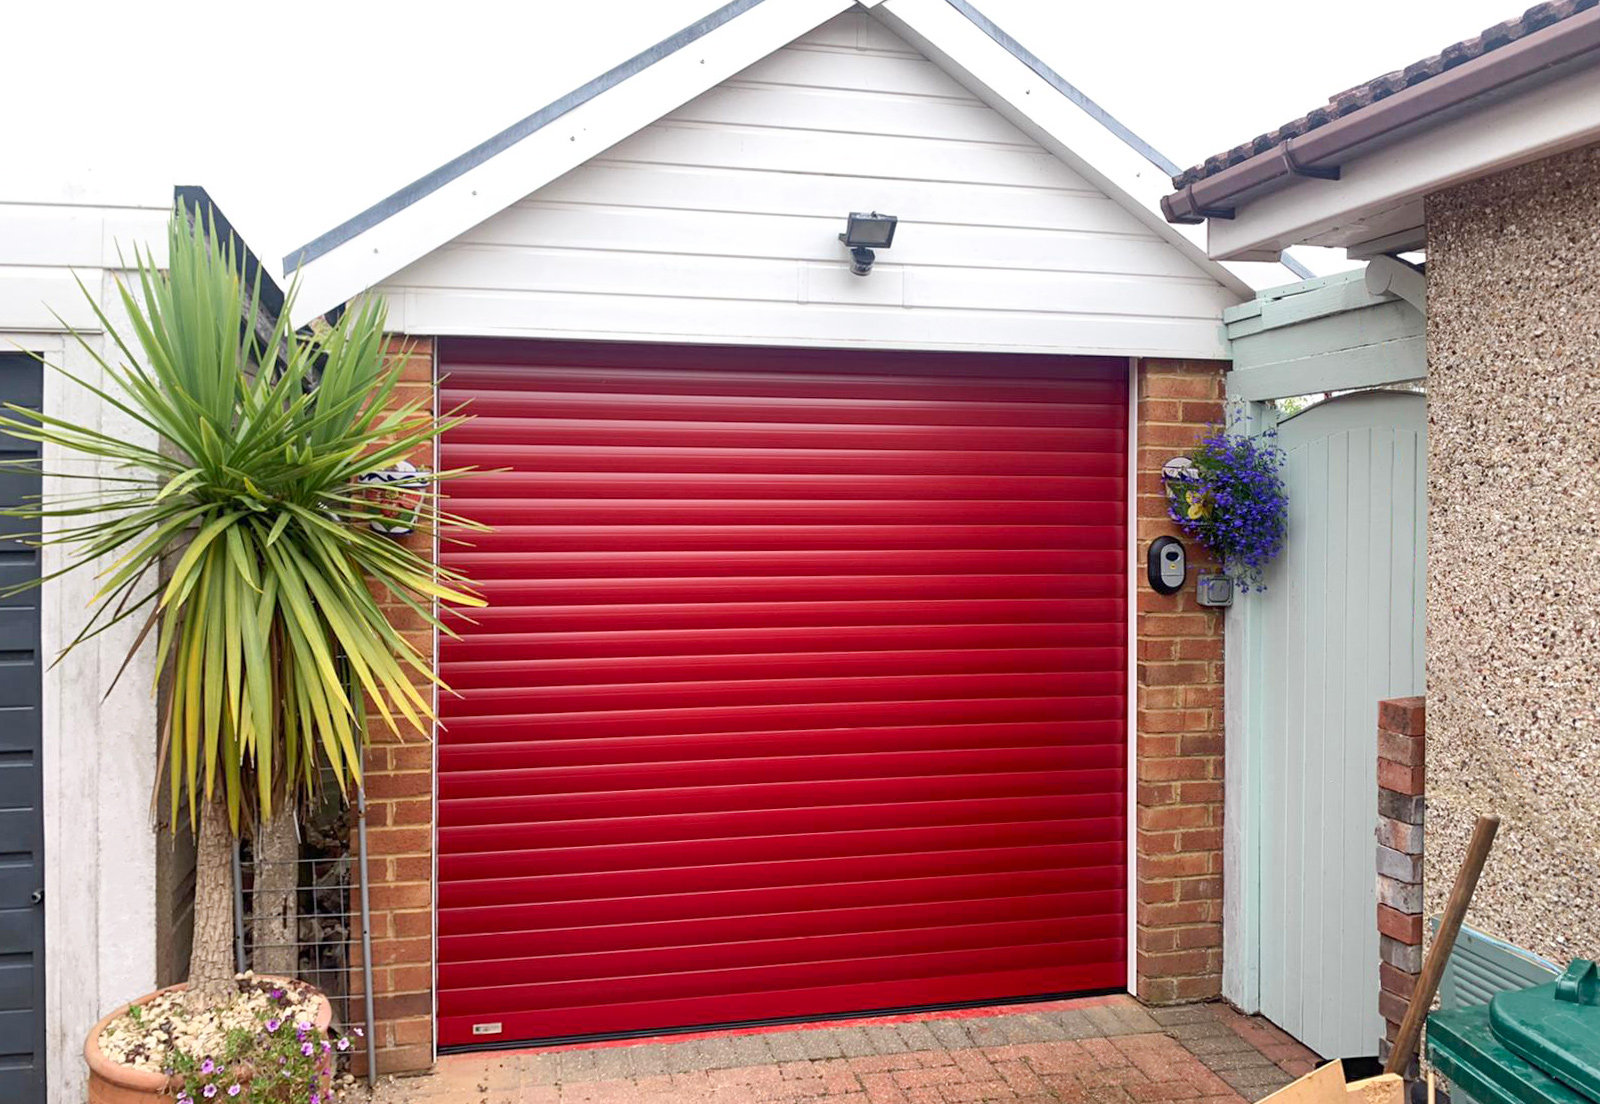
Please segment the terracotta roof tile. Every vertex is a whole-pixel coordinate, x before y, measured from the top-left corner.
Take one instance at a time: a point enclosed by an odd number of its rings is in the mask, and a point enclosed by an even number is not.
[[[1269,150],[1286,140],[1303,134],[1492,51],[1595,6],[1600,0],[1549,0],[1527,10],[1521,16],[1490,27],[1474,37],[1446,47],[1436,55],[1372,79],[1330,97],[1329,103],[1275,129],[1213,156],[1172,178],[1173,188],[1179,189]]]

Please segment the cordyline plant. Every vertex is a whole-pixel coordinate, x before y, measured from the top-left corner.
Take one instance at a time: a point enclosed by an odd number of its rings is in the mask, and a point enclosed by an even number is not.
[[[1192,466],[1186,473],[1165,476],[1170,516],[1186,534],[1206,547],[1238,581],[1242,592],[1265,589],[1264,572],[1283,546],[1287,531],[1287,494],[1279,473],[1286,459],[1272,431],[1253,436],[1216,427],[1189,456]]]
[[[34,460],[22,466],[84,490],[46,496],[6,513],[40,522],[39,543],[65,546],[68,565],[33,586],[90,563],[102,566],[93,614],[62,654],[132,617],[143,622],[128,658],[155,632],[158,679],[170,672],[160,736],[174,830],[184,810],[197,839],[195,933],[190,972],[190,1007],[209,1008],[235,994],[231,943],[231,837],[295,805],[329,780],[347,793],[360,778],[365,696],[387,725],[427,728],[435,671],[391,624],[373,593],[387,593],[441,630],[434,602],[483,605],[459,575],[434,566],[366,524],[382,514],[363,494],[360,479],[416,452],[462,418],[434,419],[427,399],[391,404],[401,368],[386,358],[385,308],[370,300],[309,337],[290,328],[288,302],[269,326],[260,313],[261,277],[246,288],[231,241],[220,242],[209,221],[179,208],[169,227],[169,265],[161,271],[148,252],[136,254],[139,294],[121,286],[129,333],[121,332],[84,289],[114,347],[105,357],[74,331],[73,335],[104,374],[100,385],[50,365],[160,442],[146,445],[14,405],[0,419],[0,431],[91,464],[78,470],[46,471]],[[417,528],[468,523],[441,515],[425,493]],[[463,473],[420,474],[424,483]]]

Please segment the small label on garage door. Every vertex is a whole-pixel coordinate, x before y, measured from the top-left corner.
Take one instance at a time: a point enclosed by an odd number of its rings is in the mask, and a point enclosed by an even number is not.
[[[502,1033],[503,1028],[501,1022],[494,1022],[490,1023],[477,1023],[472,1026],[472,1034],[476,1036],[489,1035],[496,1035]]]

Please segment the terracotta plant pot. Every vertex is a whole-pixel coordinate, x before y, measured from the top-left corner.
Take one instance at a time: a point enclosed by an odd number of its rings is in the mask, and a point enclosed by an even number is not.
[[[101,1050],[98,1040],[108,1024],[125,1013],[134,1005],[144,1005],[166,993],[187,990],[187,982],[155,991],[117,1008],[97,1022],[91,1030],[85,1044],[84,1053],[89,1072],[88,1104],[173,1104],[176,1095],[166,1075],[132,1068],[113,1062]],[[331,1024],[332,1008],[328,1000],[319,993],[315,1024],[318,1030],[325,1033]],[[286,982],[280,978],[258,975],[256,980]]]

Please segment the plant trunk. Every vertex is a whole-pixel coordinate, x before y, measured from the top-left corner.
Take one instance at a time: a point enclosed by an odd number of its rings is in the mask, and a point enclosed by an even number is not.
[[[237,994],[234,965],[232,870],[232,835],[225,805],[221,800],[202,802],[196,852],[194,919],[193,942],[190,962],[188,1003],[195,1009],[213,1008]]]
[[[252,915],[253,951],[251,964],[254,972],[292,978],[298,974],[298,944],[297,892],[299,844],[293,805],[283,801],[277,814],[261,827],[255,840],[254,855],[255,872]]]

